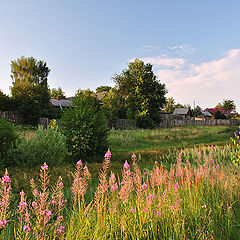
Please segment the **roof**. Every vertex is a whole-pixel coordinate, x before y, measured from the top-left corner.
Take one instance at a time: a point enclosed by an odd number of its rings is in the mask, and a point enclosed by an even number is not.
[[[201,113],[202,114],[206,117],[212,117],[213,116],[210,112],[206,111],[200,111],[199,114]]]
[[[220,111],[222,114],[227,115],[231,113],[231,110],[224,110],[224,108],[223,107],[215,108],[217,107],[213,108],[206,108],[205,111],[207,111],[211,113],[212,114],[216,113],[214,112]]]
[[[70,107],[72,104],[72,100],[66,99],[56,100],[58,99],[50,99],[50,104],[53,106],[62,108],[63,107]]]
[[[173,111],[173,115],[187,115],[190,110],[187,108],[175,108],[174,113]]]

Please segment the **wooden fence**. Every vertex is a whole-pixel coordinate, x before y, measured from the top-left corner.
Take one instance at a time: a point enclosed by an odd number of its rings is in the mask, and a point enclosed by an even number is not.
[[[160,128],[164,128],[176,126],[192,126],[196,125],[201,126],[210,126],[227,125],[240,125],[240,120],[236,119],[229,120],[229,119],[213,119],[196,120],[188,119],[184,119],[182,120],[163,120],[159,125]]]
[[[7,111],[3,112],[0,112],[0,117],[1,117],[5,116],[8,121],[10,122],[19,123],[23,123],[23,115],[20,113],[16,111]]]

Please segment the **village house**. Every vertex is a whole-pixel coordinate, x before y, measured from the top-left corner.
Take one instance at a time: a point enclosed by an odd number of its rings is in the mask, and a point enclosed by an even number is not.
[[[178,116],[182,117],[182,119],[190,118],[192,116],[191,111],[189,108],[176,108],[173,113],[174,116]]]

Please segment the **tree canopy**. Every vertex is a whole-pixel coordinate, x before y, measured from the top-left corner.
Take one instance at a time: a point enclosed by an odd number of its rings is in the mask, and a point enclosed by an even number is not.
[[[160,109],[165,105],[166,99],[165,95],[167,92],[165,84],[160,83],[156,76],[154,75],[151,64],[145,64],[142,60],[136,59],[128,64],[128,69],[123,70],[120,74],[116,74],[113,79],[116,85],[117,94],[121,97],[122,102],[125,106],[125,108],[132,112],[133,116],[135,116],[139,127],[150,127],[159,122],[161,117]]]
[[[50,70],[47,66],[46,62],[39,60],[39,61],[32,57],[25,58],[27,57],[22,56],[16,60],[11,61],[11,76],[13,85],[11,89],[12,94],[13,98],[16,102],[18,110],[24,114],[24,118],[26,123],[35,124],[37,119],[48,106],[50,97],[49,92],[48,85],[47,81]]]
[[[59,88],[55,89],[57,88],[53,88],[49,90],[50,94],[51,99],[52,98],[56,98],[54,99],[58,98],[62,99],[66,99],[65,93],[63,91],[60,87]]]
[[[222,108],[223,106],[224,110],[228,110],[235,111],[236,110],[236,106],[233,100],[229,99],[224,99],[222,104]]]
[[[107,92],[111,89],[113,88],[109,86],[100,86],[96,88],[96,93],[102,92],[105,91]]]

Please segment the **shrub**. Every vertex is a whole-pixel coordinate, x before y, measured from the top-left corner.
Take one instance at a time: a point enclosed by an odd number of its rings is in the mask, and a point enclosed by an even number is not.
[[[63,134],[58,131],[54,129],[47,129],[45,130],[40,126],[37,131],[35,137],[28,140],[21,138],[17,143],[16,149],[13,151],[12,155],[13,160],[17,165],[34,166],[40,164],[45,161],[50,165],[56,165],[62,163],[67,154],[66,138]]]
[[[67,142],[69,151],[74,160],[78,160],[83,157],[91,156],[101,154],[105,152],[108,146],[107,140],[108,138],[108,131],[106,127],[106,119],[103,113],[100,109],[98,101],[92,94],[91,92],[84,92],[86,93],[79,92],[73,101],[73,106],[65,111],[61,119],[61,129],[67,138]]]
[[[16,130],[14,124],[7,121],[5,117],[4,118],[0,118],[0,154],[1,164],[4,166],[9,151],[13,145],[15,145],[17,137],[16,132]]]
[[[233,142],[232,148],[230,154],[231,152],[231,159],[235,166],[240,167],[240,141],[239,137],[240,131],[234,133],[234,137],[232,139],[231,137],[232,144]],[[240,125],[239,128],[240,130]]]

